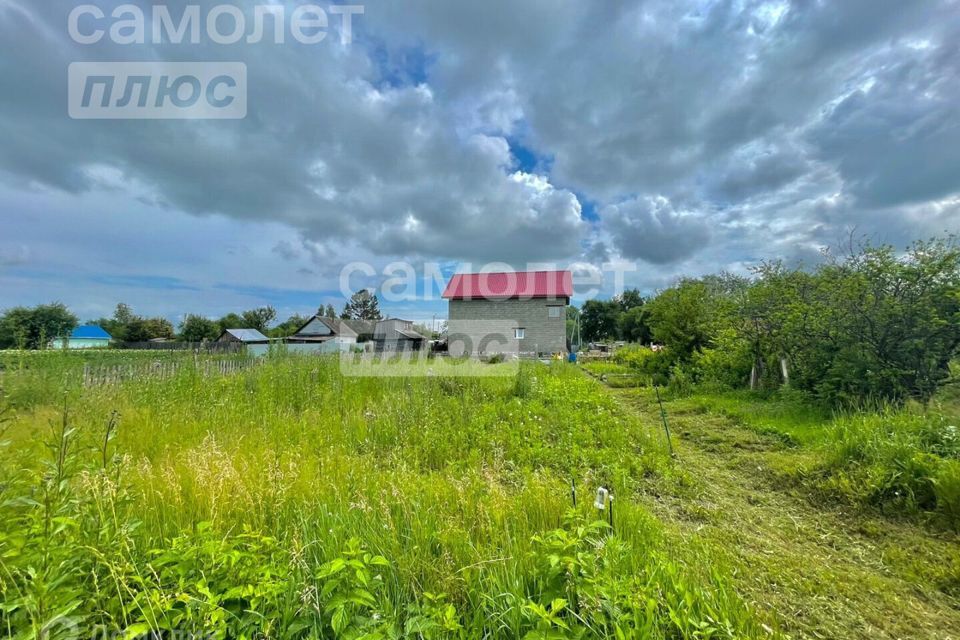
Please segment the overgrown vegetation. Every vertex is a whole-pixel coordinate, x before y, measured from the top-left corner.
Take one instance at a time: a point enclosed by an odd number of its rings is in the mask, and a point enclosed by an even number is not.
[[[927,409],[916,403],[903,408],[890,405],[830,411],[795,392],[706,392],[700,389],[687,397],[672,400],[671,410],[686,411],[694,409],[725,416],[761,434],[772,436],[794,451],[800,460],[784,459],[785,465],[772,470],[802,483],[822,498],[874,509],[889,517],[924,515],[932,524],[960,530],[960,431],[960,414],[953,405]]]
[[[752,279],[723,275],[684,280],[641,304],[653,338],[663,349],[632,346],[616,351],[612,362],[637,374],[627,386],[660,385],[674,397],[694,396],[701,407],[728,414],[762,431],[817,451],[815,462],[795,471],[820,492],[895,514],[936,512],[954,527],[960,527],[956,430],[959,412],[944,412],[930,401],[958,379],[949,366],[960,350],[960,250],[952,239],[918,243],[901,255],[888,246],[852,248],[844,258],[831,257],[812,270],[790,269],[777,262],[760,267]]]
[[[890,246],[853,248],[845,258],[830,258],[810,271],[787,268],[779,262],[760,267],[752,281],[732,276],[718,276],[684,281],[644,304],[655,340],[666,346],[670,360],[695,382],[730,388],[776,388],[787,385],[833,406],[858,406],[870,401],[900,404],[911,398],[926,403],[950,377],[949,364],[960,348],[960,250],[952,240],[917,243],[901,256]]]
[[[737,598],[726,566],[701,544],[667,549],[662,526],[631,498],[651,479],[681,487],[689,480],[671,465],[659,440],[595,383],[567,364],[529,365],[507,378],[345,378],[334,360],[279,357],[233,376],[201,377],[185,367],[172,378],[139,380],[95,389],[72,388],[36,404],[36,396],[3,397],[5,441],[0,454],[0,630],[14,637],[66,637],[76,632],[122,631],[127,635],[199,631],[219,638],[518,638],[646,637],[669,638],[769,637],[760,616]],[[602,483],[616,492],[615,530],[598,522],[588,494]],[[572,509],[571,480],[582,496]],[[4,382],[11,383],[23,371],[7,371]]]

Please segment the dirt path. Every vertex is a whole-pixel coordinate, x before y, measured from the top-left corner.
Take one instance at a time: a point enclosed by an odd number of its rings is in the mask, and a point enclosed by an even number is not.
[[[682,541],[694,537],[727,555],[737,571],[735,578],[740,593],[759,610],[771,612],[780,623],[782,631],[794,638],[913,638],[960,639],[960,606],[956,581],[960,571],[960,544],[955,536],[934,534],[918,526],[814,504],[809,494],[782,480],[783,475],[772,470],[795,466],[805,453],[787,448],[782,442],[739,426],[723,416],[694,411],[680,412],[669,408],[677,460],[695,479],[693,486],[645,496],[646,503]],[[660,429],[659,413],[648,391],[614,389],[610,391],[653,428]]]

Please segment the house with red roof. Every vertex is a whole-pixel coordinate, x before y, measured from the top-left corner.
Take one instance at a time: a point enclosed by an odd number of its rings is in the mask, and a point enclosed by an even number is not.
[[[572,274],[568,271],[529,271],[488,273],[456,274],[450,280],[443,294],[449,305],[448,330],[448,344],[451,355],[491,356],[498,354],[531,354],[544,355],[566,352],[566,308],[573,294]]]

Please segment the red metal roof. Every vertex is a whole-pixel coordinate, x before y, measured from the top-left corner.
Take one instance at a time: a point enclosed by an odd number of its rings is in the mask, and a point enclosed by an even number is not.
[[[524,298],[542,298],[555,299],[572,297],[573,293],[572,273],[568,271],[538,271],[536,272],[518,272],[467,274],[457,274],[452,277],[443,294],[443,298],[450,299]]]

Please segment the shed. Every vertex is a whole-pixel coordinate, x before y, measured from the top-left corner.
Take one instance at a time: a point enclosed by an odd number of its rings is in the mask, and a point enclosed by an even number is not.
[[[259,344],[269,344],[269,338],[256,329],[227,329],[218,337],[217,342],[228,343]]]
[[[414,330],[412,321],[394,318],[378,321],[374,333],[375,350],[379,352],[392,352],[419,351],[430,344],[428,339]]]

